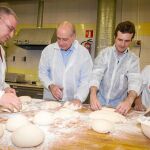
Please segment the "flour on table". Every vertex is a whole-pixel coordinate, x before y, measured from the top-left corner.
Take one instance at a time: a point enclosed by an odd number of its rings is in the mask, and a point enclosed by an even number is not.
[[[13,132],[11,137],[12,143],[18,147],[22,147],[27,148],[36,146],[42,143],[43,143],[44,139],[45,136],[43,131],[35,125],[31,124],[30,124],[23,126],[19,128],[15,131]]]
[[[73,110],[77,110],[82,109],[82,106],[75,105],[72,103],[68,101],[64,103],[63,107],[69,109]]]
[[[55,109],[61,106],[61,103],[60,102],[52,101],[48,101],[46,102],[41,105],[41,109]]]
[[[9,118],[6,124],[6,129],[9,131],[14,131],[18,128],[28,123],[29,123],[29,122],[28,118],[24,115],[20,114],[15,114],[17,115],[10,117],[12,118]]]
[[[108,133],[113,131],[114,129],[114,123],[111,122],[107,120],[101,119],[97,120],[92,121],[92,122],[91,126],[93,130],[99,133]]]
[[[90,112],[89,118],[92,119],[103,119],[116,123],[121,123],[126,122],[126,118],[122,115],[118,113],[111,110],[103,109],[102,110],[98,110],[91,113]]]
[[[0,124],[0,138],[3,136],[4,132],[4,128],[2,124]]]
[[[79,117],[79,113],[70,109],[65,108],[61,108],[60,110],[55,113],[55,118],[66,119],[76,118]]]
[[[45,111],[41,111],[39,112],[34,116],[33,121],[35,124],[42,125],[48,125],[52,123],[53,121],[53,114],[49,112]]]

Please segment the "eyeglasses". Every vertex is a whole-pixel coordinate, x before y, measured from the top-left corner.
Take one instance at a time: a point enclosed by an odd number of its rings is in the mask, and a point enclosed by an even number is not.
[[[0,16],[0,18],[8,29],[9,31],[10,32],[15,31],[15,27],[11,26],[13,25],[8,25],[4,19]]]

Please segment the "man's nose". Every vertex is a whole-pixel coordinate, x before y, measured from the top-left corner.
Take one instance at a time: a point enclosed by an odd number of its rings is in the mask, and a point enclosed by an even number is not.
[[[59,41],[60,45],[64,44],[63,43],[63,40],[61,38]]]
[[[125,46],[125,41],[122,41],[121,45],[124,46]]]

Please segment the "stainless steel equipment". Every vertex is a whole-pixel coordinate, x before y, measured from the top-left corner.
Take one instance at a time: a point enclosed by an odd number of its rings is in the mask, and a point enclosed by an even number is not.
[[[25,79],[25,74],[13,73],[6,73],[5,81],[6,80],[8,82],[18,83],[22,83],[26,82]]]
[[[29,50],[29,49],[34,50],[43,50],[45,46],[46,46],[51,43],[54,43],[56,40],[56,29],[54,28],[44,28],[42,27],[43,23],[43,18],[44,4],[44,0],[39,0],[38,7],[38,9],[37,24],[36,28],[22,28],[15,37],[14,40],[14,42],[16,45]]]
[[[14,40],[14,42],[16,45],[26,49],[30,49],[35,50],[33,49],[43,50],[43,48],[47,45],[51,43],[54,43],[56,40],[56,29],[54,28],[24,28],[19,31],[19,32],[16,36]]]

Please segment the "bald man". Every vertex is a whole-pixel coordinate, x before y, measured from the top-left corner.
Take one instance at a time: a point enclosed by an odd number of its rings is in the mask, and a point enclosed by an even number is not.
[[[41,57],[39,65],[39,77],[44,86],[44,94],[43,98],[46,99],[51,100],[68,101],[74,104],[75,105],[81,106],[84,101],[86,100],[89,90],[89,80],[92,69],[92,60],[90,55],[87,49],[81,45],[80,44],[76,39],[75,41],[76,35],[76,33],[75,28],[73,24],[67,21],[64,21],[58,26],[57,31],[57,42],[49,45],[44,49],[41,55]]]
[[[11,88],[10,87],[6,82],[5,84],[5,75],[6,67],[5,56],[5,52],[2,46],[6,41],[13,37],[17,24],[17,18],[15,12],[11,9],[7,7],[1,6],[0,7],[0,111],[3,106],[5,109],[9,109],[11,111],[15,110],[13,109],[15,108],[19,110],[21,108],[21,104],[17,96],[16,95],[15,90]]]

